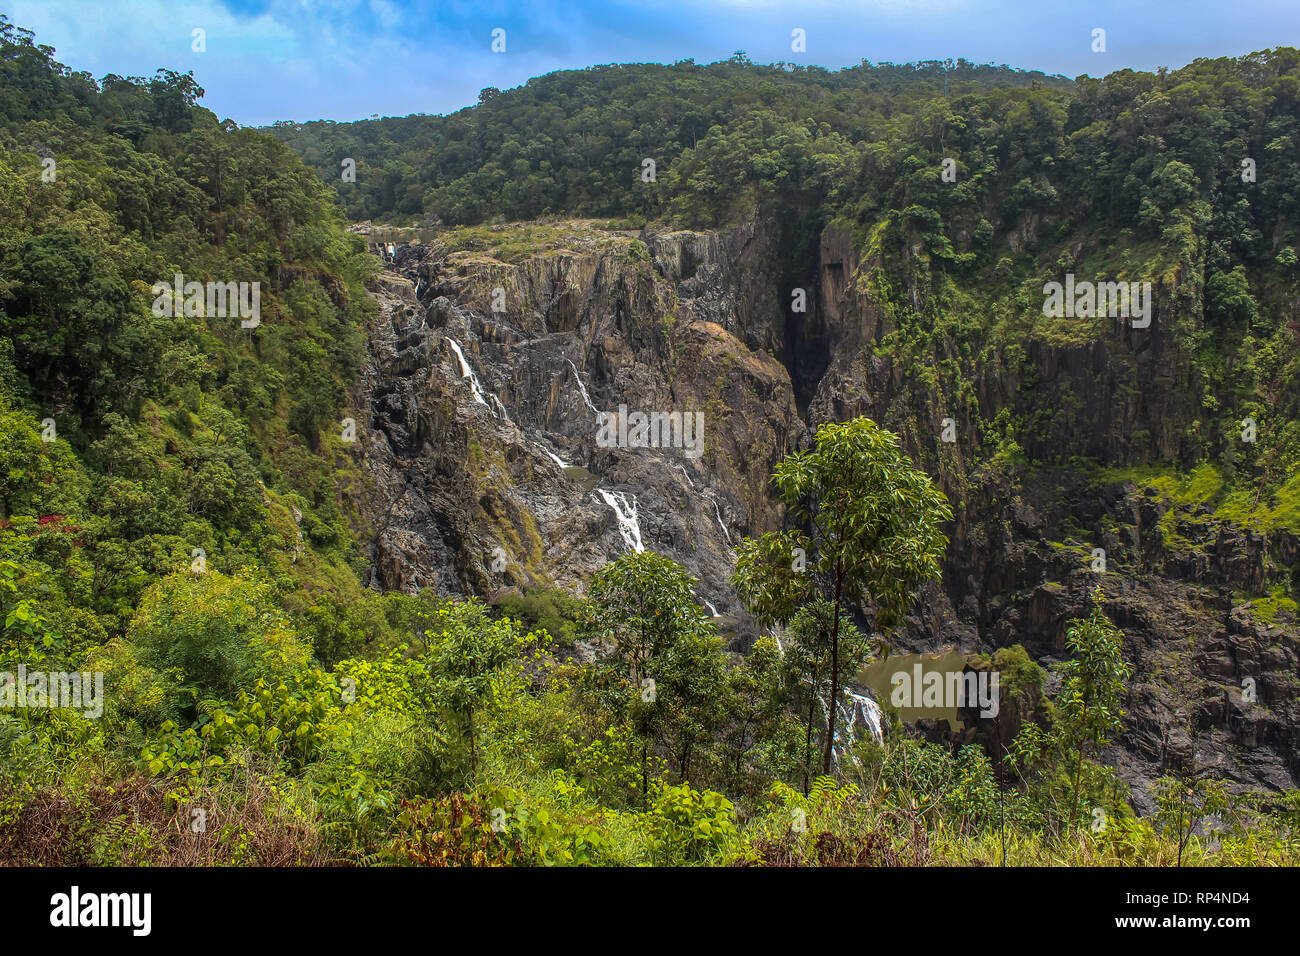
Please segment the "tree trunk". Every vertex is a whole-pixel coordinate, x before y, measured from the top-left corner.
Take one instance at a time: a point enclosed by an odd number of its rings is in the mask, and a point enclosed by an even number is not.
[[[998,744],[1001,751],[999,757],[998,768],[999,808],[1000,813],[999,830],[1002,853],[1000,865],[1006,866],[1005,794],[1005,759],[1007,752],[1007,748],[1003,738],[1002,717],[1003,710],[999,707],[999,712],[995,722]]]
[[[803,764],[803,792],[806,797],[809,791],[809,773],[808,769],[811,762],[812,748],[812,730],[814,715],[814,708],[816,701],[815,689],[810,695],[808,707],[808,715],[806,723],[806,740]]]
[[[830,684],[830,698],[828,702],[827,735],[824,752],[823,771],[826,775],[831,772],[831,765],[835,733],[836,713],[836,706],[839,688],[838,681],[839,651],[838,640],[841,606],[841,593],[843,577],[840,560],[836,560],[835,610],[831,641],[832,648]]]
[[[1185,798],[1183,794],[1180,794],[1179,817],[1178,823],[1179,833],[1179,841],[1177,867],[1181,868],[1184,848],[1190,836],[1190,825],[1186,829],[1186,836],[1184,832],[1184,816]]]
[[[1073,829],[1077,824],[1077,810],[1080,781],[1085,741],[1080,739],[1074,782],[1074,789],[1069,827]],[[1086,702],[1083,707],[1081,724],[1086,724],[1086,713],[1087,707]]]

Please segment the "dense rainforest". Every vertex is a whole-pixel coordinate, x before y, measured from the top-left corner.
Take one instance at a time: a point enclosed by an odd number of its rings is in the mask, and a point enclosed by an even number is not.
[[[825,70],[748,61],[607,66],[545,75],[452,115],[243,129],[205,110],[192,74],[94,78],[65,68],[30,32],[0,21],[0,679],[0,863],[539,865],[1295,864],[1300,858],[1300,629],[1300,272],[1300,50],[1076,80],[960,61]],[[920,721],[870,682],[870,665],[942,648],[959,650],[972,683],[997,674],[995,712]],[[700,460],[599,446],[588,414],[626,402],[699,410],[709,430]],[[1156,334],[1097,315],[1046,316],[1042,287],[1067,273],[1152,284]],[[212,284],[257,288],[257,316],[213,307]],[[79,707],[52,705],[58,674],[93,676]]]

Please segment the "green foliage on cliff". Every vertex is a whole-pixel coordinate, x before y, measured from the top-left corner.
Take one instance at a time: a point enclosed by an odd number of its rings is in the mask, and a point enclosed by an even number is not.
[[[1021,759],[996,764],[974,746],[953,752],[892,726],[884,743],[827,722],[822,762],[810,750],[819,685],[857,659],[868,638],[811,589],[789,588],[790,649],[765,636],[744,659],[729,655],[686,570],[657,554],[630,554],[603,570],[585,600],[543,592],[503,598],[496,609],[431,593],[381,595],[361,586],[360,477],[340,429],[363,357],[370,261],[340,216],[438,217],[446,224],[563,213],[713,223],[759,208],[798,222],[789,242],[805,251],[824,217],[838,214],[885,267],[860,278],[896,329],[876,346],[916,362],[917,382],[979,418],[998,467],[1018,468],[1042,455],[1015,415],[984,416],[971,365],[996,352],[1032,379],[1023,321],[1044,255],[1060,258],[1074,226],[1045,222],[1044,206],[1082,182],[1078,216],[1109,217],[1132,233],[1085,253],[1165,280],[1201,263],[1204,279],[1180,301],[1204,301],[1205,322],[1178,331],[1206,363],[1242,338],[1242,383],[1224,386],[1224,407],[1265,410],[1289,357],[1277,306],[1295,259],[1293,170],[1288,167],[1293,54],[1194,65],[1168,79],[1122,75],[1099,86],[960,63],[825,70],[748,64],[607,67],[549,76],[452,116],[239,130],[196,105],[202,91],[188,74],[92,81],[0,19],[0,669],[102,675],[102,710],[7,703],[0,710],[0,862],[41,864],[394,862],[420,865],[1230,861],[1297,860],[1291,797],[1276,818],[1242,802],[1164,794],[1159,829],[1133,819],[1111,775],[1062,743],[1102,740],[1108,727],[1073,717],[1079,700],[1114,702],[1113,685],[1090,697],[1071,678],[1056,701],[1025,707]],[[806,544],[813,567],[900,616],[917,585],[937,569],[943,499],[876,426],[853,422],[777,473],[791,503],[813,496],[841,507],[806,512],[830,537],[777,536],[761,544],[767,557]],[[159,316],[153,286],[180,274],[195,282],[258,283],[262,312],[253,326],[201,306]],[[1182,116],[1203,108],[1280,172],[1243,208],[1214,150]],[[1085,795],[1115,820],[1104,834],[1062,837],[1061,793]],[[1200,471],[1157,487],[1242,512],[1229,477]],[[496,244],[491,233],[463,230],[464,248],[515,258],[566,238],[541,228],[522,242]],[[1296,463],[1288,442],[1269,434],[1243,463],[1278,484]],[[1250,511],[1266,528],[1294,527],[1292,484]],[[1211,808],[1227,816],[1216,851],[1188,824]],[[1027,701],[1042,684],[1020,655],[1001,654]],[[937,161],[958,152],[961,190],[936,190]],[[1163,145],[1135,137],[1133,109],[1168,127]],[[1079,627],[1114,644],[1118,635],[1100,610]],[[999,339],[976,317],[1011,285],[1023,299],[987,310]],[[357,186],[333,184],[336,164],[357,157]],[[639,241],[625,248],[638,269],[650,257]],[[642,159],[657,159],[655,183],[641,179]],[[1021,249],[993,256],[1017,229]]]
[[[1067,79],[966,63],[867,64],[836,72],[790,65],[759,66],[738,55],[723,63],[631,64],[549,74],[512,91],[487,90],[477,106],[454,114],[346,123],[278,124],[272,131],[306,158],[352,217],[456,224],[565,215],[630,216],[696,225],[734,222],[757,210],[782,229],[797,270],[813,260],[821,225],[832,220],[852,232],[862,265],[848,280],[863,309],[883,320],[871,349],[902,368],[905,393],[883,421],[913,448],[930,449],[943,417],[956,420],[962,461],[948,464],[938,452],[919,459],[956,492],[970,487],[983,463],[1008,475],[1085,456],[1112,467],[1166,463],[1188,470],[1207,460],[1221,468],[1234,491],[1285,512],[1300,459],[1300,320],[1295,252],[1300,211],[1299,50],[1281,48],[1236,58],[1199,59],[1180,69]],[[1044,316],[1044,285],[1068,273],[1083,281],[1151,282],[1152,327],[1146,332],[1113,318]],[[1144,421],[1101,415],[1087,384],[1105,364],[1115,391],[1150,410]],[[1053,357],[1101,342],[1105,351],[1088,371],[1060,375]],[[354,184],[339,181],[338,163],[358,157],[365,172]],[[1137,361],[1152,338],[1162,343],[1155,361]],[[1247,418],[1259,426],[1255,441],[1240,440]],[[655,181],[642,179],[643,159],[655,160]],[[991,378],[1012,385],[1009,396],[988,389]]]

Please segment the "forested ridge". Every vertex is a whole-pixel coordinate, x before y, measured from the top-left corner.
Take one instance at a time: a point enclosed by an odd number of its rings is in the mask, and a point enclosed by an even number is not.
[[[1300,211],[1300,52],[1291,49],[1079,81],[971,64],[868,65],[836,71],[748,63],[609,66],[547,75],[449,116],[239,128],[198,105],[204,92],[190,74],[94,78],[66,69],[29,32],[0,20],[0,672],[102,674],[102,713],[32,702],[0,707],[0,861],[9,864],[799,865],[1295,863],[1300,854],[1298,791],[1229,792],[1212,774],[1161,778],[1156,813],[1140,818],[1101,751],[1122,732],[1123,636],[1097,592],[1089,612],[1070,621],[1055,675],[1013,645],[972,661],[973,670],[1002,674],[999,748],[942,745],[910,731],[887,706],[880,738],[835,723],[859,665],[883,653],[921,588],[941,577],[965,471],[904,452],[909,441],[863,417],[819,424],[808,447],[783,459],[771,481],[792,525],[738,542],[734,589],[766,632],[745,655],[729,653],[686,568],[652,551],[631,550],[596,573],[584,595],[541,589],[485,601],[373,588],[365,499],[373,493],[349,429],[371,427],[353,400],[365,367],[378,261],[345,225],[361,218],[433,232],[515,220],[598,217],[614,228],[722,226],[749,218],[785,223],[793,256],[811,257],[829,226],[881,265],[871,281],[893,327],[873,348],[907,372],[900,409],[967,408],[981,464],[1013,474],[1095,450],[1052,441],[1080,426],[1078,408],[982,415],[972,362],[1021,368],[1012,341],[1072,334],[1028,318],[1052,269],[1154,278],[1179,325],[1176,339],[1199,371],[1201,416],[1174,435],[1135,436],[1107,458],[1193,512],[1281,533],[1300,533],[1297,223]],[[155,282],[258,283],[261,317],[253,327],[200,305],[159,316]],[[1282,624],[1294,622],[1300,564],[1270,564],[1271,606]],[[1232,438],[1247,415],[1260,423],[1259,440],[1243,450]],[[343,160],[356,159],[356,182],[341,179]],[[1169,533],[1198,547],[1186,522]]]
[[[483,89],[477,106],[445,116],[414,116],[343,123],[328,121],[276,124],[268,130],[289,143],[326,182],[339,181],[343,159],[356,160],[357,180],[336,190],[350,218],[402,221],[428,215],[451,225],[476,223],[495,217],[522,221],[544,215],[643,217],[666,212],[715,221],[734,215],[755,190],[768,198],[823,197],[833,174],[855,154],[855,148],[902,134],[908,119],[938,96],[1030,87],[1069,88],[1067,78],[966,62],[868,65],[837,71],[791,65],[756,65],[740,52],[727,61],[711,64],[616,64],[548,74],[513,90]],[[642,162],[649,157],[670,177],[655,189],[642,186]]]
[[[807,260],[827,223],[844,223],[865,255],[885,256],[882,294],[908,332],[897,341],[910,362],[927,353],[951,360],[935,342],[948,337],[966,357],[997,337],[971,328],[977,322],[1024,340],[1072,333],[1018,320],[1039,310],[1042,283],[1066,272],[1151,278],[1174,298],[1179,337],[1202,376],[1204,416],[1172,456],[1185,468],[1223,451],[1242,418],[1272,416],[1276,423],[1247,454],[1252,465],[1259,456],[1271,487],[1291,473],[1300,453],[1300,389],[1296,388],[1297,221],[1300,217],[1300,51],[1281,48],[1238,58],[1201,59],[1179,69],[1068,79],[966,62],[864,65],[836,71],[790,65],[757,66],[740,53],[724,63],[608,66],[546,75],[514,90],[483,90],[478,106],[443,117],[417,116],[346,123],[280,123],[271,128],[317,171],[350,217],[426,227],[574,216],[613,217],[615,226],[638,229],[651,219],[698,228],[734,222],[757,210],[789,235],[792,259]],[[1170,455],[1136,448],[1125,465],[1147,465]],[[356,161],[357,181],[344,182],[339,172],[344,159]],[[903,300],[904,285],[924,291],[923,299]],[[643,180],[645,159],[655,160],[654,182]],[[959,382],[951,404],[969,403]],[[996,441],[1016,438],[1000,422]]]

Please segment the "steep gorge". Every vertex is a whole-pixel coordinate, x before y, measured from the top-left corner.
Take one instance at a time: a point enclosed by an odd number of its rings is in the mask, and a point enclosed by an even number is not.
[[[708,231],[614,233],[589,220],[536,226],[495,226],[464,248],[442,238],[398,245],[379,286],[381,309],[370,330],[370,362],[356,406],[371,415],[362,453],[378,493],[362,504],[373,530],[373,584],[407,590],[424,586],[490,598],[507,588],[557,587],[580,592],[593,571],[629,547],[630,512],[644,547],[670,556],[700,577],[699,598],[717,613],[736,650],[746,650],[757,632],[727,584],[734,543],[780,526],[783,516],[766,480],[777,460],[806,445],[816,424],[865,414],[902,435],[910,456],[939,478],[956,511],[943,581],[923,593],[896,644],[902,650],[983,653],[1020,643],[1042,664],[1061,659],[1067,620],[1085,614],[1090,592],[1100,583],[1136,671],[1128,690],[1126,732],[1104,755],[1130,784],[1138,810],[1152,809],[1148,783],[1167,769],[1194,764],[1243,788],[1292,788],[1300,771],[1297,628],[1285,612],[1261,615],[1239,595],[1260,595],[1296,565],[1300,542],[1290,531],[1264,535],[1216,517],[1204,506],[1180,509],[1113,470],[1168,460],[1192,464],[1179,440],[1196,416],[1197,381],[1175,330],[1178,290],[1158,286],[1154,327],[1143,332],[1119,323],[1069,338],[1029,336],[1020,346],[989,336],[978,350],[946,338],[916,366],[895,346],[903,339],[876,279],[900,272],[837,224],[800,256],[779,223],[756,216],[738,226]],[[703,456],[694,460],[678,449],[599,448],[596,411],[635,410],[701,411],[705,422]],[[982,430],[1004,410],[1034,424],[1015,433],[1023,453],[1011,458],[991,452]],[[791,282],[806,273],[806,313],[791,312]],[[988,729],[969,719],[962,739],[985,739]],[[913,281],[898,294],[919,301],[925,284]],[[945,418],[952,418],[955,441],[941,440]],[[1105,574],[1096,572],[1096,548],[1105,549]],[[457,346],[480,386],[465,377]]]
[[[615,511],[599,493],[621,496],[636,510],[643,546],[673,556],[701,577],[701,597],[728,614],[740,611],[728,586],[730,548],[742,535],[779,526],[782,515],[766,489],[771,469],[803,436],[786,370],[768,351],[780,351],[784,317],[751,276],[764,274],[771,251],[756,232],[666,234],[649,240],[650,262],[629,259],[633,239],[582,226],[567,249],[513,263],[416,244],[400,246],[380,296],[384,306],[371,333],[371,365],[359,407],[370,407],[375,431],[365,452],[384,495],[373,506],[376,575],[385,588],[436,584],[449,592],[490,594],[507,585],[580,588],[592,572],[627,547]],[[598,448],[596,411],[617,411],[622,404],[630,410],[700,412],[705,423],[702,456],[692,457],[683,449]],[[458,343],[485,391],[503,403],[500,410],[476,400],[449,343]],[[506,569],[492,572],[497,547],[505,552]],[[493,290],[500,290],[505,311],[492,311]]]

